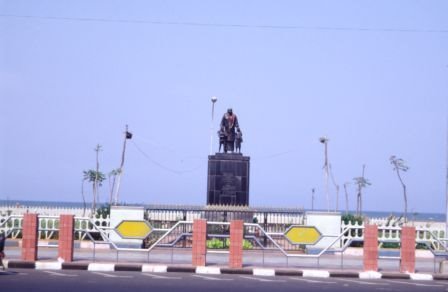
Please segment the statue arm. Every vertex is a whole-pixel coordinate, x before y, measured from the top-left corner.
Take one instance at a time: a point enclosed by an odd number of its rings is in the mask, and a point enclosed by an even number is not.
[[[221,120],[220,127],[222,129],[226,128],[225,127],[225,125],[226,119],[225,121],[225,116],[223,116]]]
[[[239,129],[239,125],[237,116],[235,116],[235,118],[234,125],[236,129]]]

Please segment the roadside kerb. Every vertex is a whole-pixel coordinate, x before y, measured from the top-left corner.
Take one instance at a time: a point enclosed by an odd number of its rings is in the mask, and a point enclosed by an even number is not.
[[[243,268],[209,267],[200,266],[198,267],[190,266],[138,264],[91,263],[57,262],[39,261],[5,260],[4,262],[6,269],[12,269],[16,268],[23,269],[50,270],[82,270],[108,272],[125,271],[132,272],[155,273],[170,273],[174,272],[181,273],[210,274],[235,274],[259,276],[263,277],[288,276],[310,278],[348,278],[371,279],[396,279],[418,281],[430,281],[434,280],[443,281],[448,281],[448,275],[440,274],[412,273],[408,273],[365,271],[360,272],[352,271],[335,271],[317,270],[295,269]]]

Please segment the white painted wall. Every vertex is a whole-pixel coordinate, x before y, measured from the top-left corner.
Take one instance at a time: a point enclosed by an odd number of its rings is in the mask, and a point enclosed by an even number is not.
[[[336,236],[334,237],[324,237],[316,244],[308,247],[312,248],[315,247],[320,248],[324,248],[328,246],[340,235],[341,231],[341,214],[338,212],[306,212],[305,217],[305,225],[310,226],[314,226],[320,231],[322,235],[331,236]],[[340,247],[340,241],[331,246],[333,248]]]
[[[110,215],[110,228],[114,229],[124,220],[144,220],[144,207],[142,206],[135,207],[127,206],[111,206]],[[111,230],[110,234],[110,238],[113,242],[121,244],[140,245],[142,244],[142,240],[136,239],[123,239],[115,230]]]

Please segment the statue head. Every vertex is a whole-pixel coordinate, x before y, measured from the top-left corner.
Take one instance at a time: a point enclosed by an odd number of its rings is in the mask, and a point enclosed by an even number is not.
[[[232,112],[232,108],[228,108],[227,113],[230,115],[232,115],[233,111]]]

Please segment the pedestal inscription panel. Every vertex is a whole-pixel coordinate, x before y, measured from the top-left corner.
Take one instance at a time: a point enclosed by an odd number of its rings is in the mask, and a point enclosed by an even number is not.
[[[209,156],[208,167],[207,205],[215,205],[219,204],[224,205],[249,205],[249,179],[250,157],[235,153],[217,153],[214,155]]]

